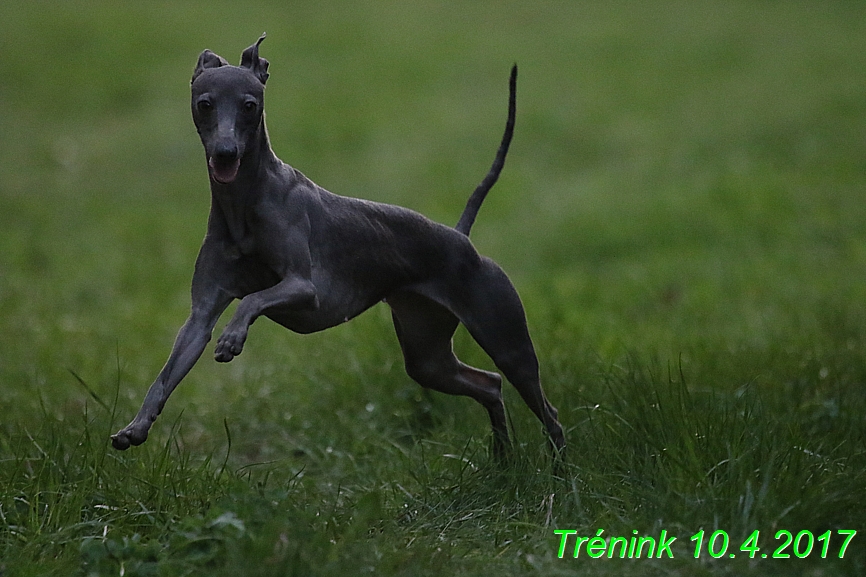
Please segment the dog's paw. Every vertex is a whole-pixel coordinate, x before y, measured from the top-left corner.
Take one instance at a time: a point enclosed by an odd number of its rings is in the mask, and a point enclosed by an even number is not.
[[[242,353],[246,335],[226,331],[219,338],[215,348],[214,357],[217,362],[230,362],[235,357]]]
[[[217,362],[226,363],[231,361],[235,357],[232,353],[226,350],[221,350],[219,346],[218,346],[214,354],[214,358]]]
[[[117,450],[123,451],[128,449],[132,445],[127,435],[122,431],[111,436],[111,440],[113,448]]]
[[[131,425],[111,436],[112,445],[114,449],[123,451],[127,449],[131,446],[137,446],[146,441],[148,434],[148,430],[138,430]]]

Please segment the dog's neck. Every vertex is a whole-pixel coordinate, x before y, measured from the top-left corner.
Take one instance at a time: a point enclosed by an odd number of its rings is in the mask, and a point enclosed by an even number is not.
[[[235,180],[227,184],[220,183],[210,178],[212,198],[211,217],[220,216],[229,230],[230,236],[241,249],[242,253],[246,252],[251,239],[248,227],[248,214],[250,209],[256,205],[262,194],[262,183],[268,180],[264,175],[282,163],[271,148],[263,114],[258,130],[243,155]]]

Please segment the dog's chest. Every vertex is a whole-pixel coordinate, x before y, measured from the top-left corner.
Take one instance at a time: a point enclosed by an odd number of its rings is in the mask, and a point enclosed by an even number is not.
[[[254,227],[243,210],[239,210],[233,213],[226,214],[226,223],[228,230],[228,238],[231,249],[237,252],[239,256],[244,256],[252,254],[255,249],[256,238],[253,233]]]
[[[229,278],[223,279],[234,294],[235,298],[242,298],[246,295],[266,289],[278,283],[280,279],[279,275],[266,263],[256,251],[252,250],[244,253],[239,246],[228,241],[223,247],[223,257],[228,265],[230,273]]]
[[[256,237],[253,232],[257,226],[254,220],[254,212],[243,202],[239,202],[233,197],[216,196],[216,205],[212,213],[211,218],[222,224],[224,243],[225,256],[232,261],[244,256],[252,255],[256,250]]]
[[[222,258],[228,265],[228,270],[232,270],[233,286],[239,297],[268,288],[279,282],[279,276],[266,262],[262,251],[268,249],[262,245],[262,241],[253,232],[255,226],[243,219],[226,220],[228,234],[224,236],[221,245]]]
[[[237,261],[245,257],[251,257],[256,253],[257,245],[256,239],[247,226],[240,230],[231,230],[230,239],[225,245],[225,256],[230,260]]]

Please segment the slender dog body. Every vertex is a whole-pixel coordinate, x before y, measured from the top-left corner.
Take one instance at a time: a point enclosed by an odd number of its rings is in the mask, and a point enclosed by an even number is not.
[[[421,385],[445,393],[470,396],[487,408],[494,434],[494,449],[500,453],[509,442],[499,375],[464,365],[454,356],[451,345],[453,332],[461,321],[545,426],[555,449],[564,449],[564,436],[554,408],[547,401],[539,383],[538,364],[519,297],[504,272],[491,260],[478,254],[467,237],[478,208],[501,170],[514,125],[516,67],[512,72],[509,121],[493,168],[472,196],[456,229],[438,224],[409,209],[331,194],[279,159],[271,149],[264,121],[263,100],[268,64],[257,52],[263,38],[244,52],[238,68],[208,50],[202,53],[192,78],[192,114],[205,150],[211,182],[212,203],[206,235],[193,274],[191,314],[178,335],[169,359],[149,390],[135,419],[111,438],[117,450],[142,443],[173,390],[200,357],[221,314],[234,298],[241,302],[216,344],[215,359],[226,363],[241,353],[251,324],[262,315],[299,334],[319,331],[347,321],[384,299],[389,304],[409,375]]]

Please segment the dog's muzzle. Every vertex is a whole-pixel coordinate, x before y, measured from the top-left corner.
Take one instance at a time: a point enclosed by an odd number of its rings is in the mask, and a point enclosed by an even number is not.
[[[234,181],[237,175],[241,159],[237,157],[227,162],[216,157],[210,157],[208,164],[211,176],[217,182],[223,184],[228,184]]]

